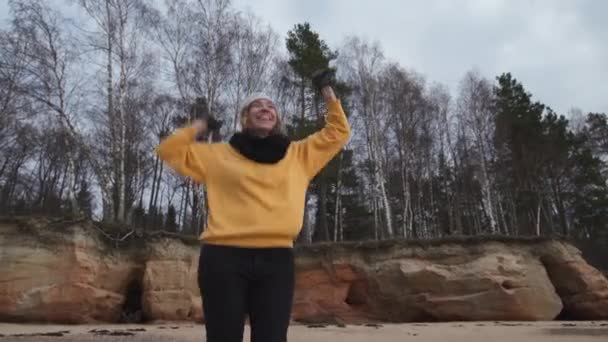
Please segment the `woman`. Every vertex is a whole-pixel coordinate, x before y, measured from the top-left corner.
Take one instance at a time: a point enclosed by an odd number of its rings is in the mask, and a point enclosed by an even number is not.
[[[350,136],[350,128],[342,108],[331,87],[332,72],[328,70],[316,75],[313,82],[322,93],[328,108],[325,127],[301,141],[290,142],[281,132],[281,121],[277,109],[270,98],[259,94],[252,96],[244,102],[241,112],[242,131],[233,135],[228,143],[200,143],[195,141],[196,135],[207,130],[207,122],[199,120],[164,139],[157,148],[157,155],[179,174],[192,178],[207,187],[209,211],[208,225],[201,235],[202,244],[199,265],[199,284],[202,296],[207,338],[208,342],[242,342],[245,317],[249,316],[252,342],[285,342],[290,319],[294,287],[294,269],[293,242],[300,231],[303,221],[306,191],[310,181],[342,148]]]

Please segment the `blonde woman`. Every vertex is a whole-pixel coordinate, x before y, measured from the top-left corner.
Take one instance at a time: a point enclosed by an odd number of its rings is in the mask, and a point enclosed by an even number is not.
[[[312,82],[322,94],[328,109],[325,127],[304,139],[292,142],[282,133],[280,113],[271,98],[262,94],[255,94],[243,102],[241,113],[241,131],[233,135],[227,143],[204,143],[195,141],[196,136],[207,129],[207,122],[199,120],[164,139],[157,148],[159,157],[178,173],[207,186],[209,213],[208,223],[200,237],[199,284],[203,300],[207,342],[242,342],[245,317],[249,317],[252,342],[286,342],[294,291],[294,266],[293,243],[302,228],[305,203],[305,193],[311,180],[344,146],[351,134],[350,127],[340,102],[331,87],[333,71],[326,70],[315,75]]]

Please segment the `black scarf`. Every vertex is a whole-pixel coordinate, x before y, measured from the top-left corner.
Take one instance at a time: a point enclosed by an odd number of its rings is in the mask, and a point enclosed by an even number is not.
[[[280,134],[275,134],[262,138],[254,135],[249,132],[248,131],[235,133],[229,140],[230,145],[247,158],[260,163],[273,164],[283,159],[291,142],[287,136]]]

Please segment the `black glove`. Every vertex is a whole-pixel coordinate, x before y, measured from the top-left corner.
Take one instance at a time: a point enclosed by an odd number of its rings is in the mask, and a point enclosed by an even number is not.
[[[223,120],[216,120],[214,117],[210,116],[207,119],[207,129],[210,131],[215,131],[220,129],[224,123]]]
[[[336,70],[333,68],[323,69],[317,70],[312,73],[312,83],[315,88],[320,91],[326,86],[333,86],[335,81],[334,79]]]

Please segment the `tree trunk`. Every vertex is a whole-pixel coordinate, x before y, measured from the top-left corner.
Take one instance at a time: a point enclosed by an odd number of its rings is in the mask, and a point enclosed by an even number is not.
[[[505,211],[503,207],[503,201],[499,198],[497,199],[498,205],[499,217],[501,218],[502,224],[502,228],[501,232],[505,235],[509,235],[509,228],[508,224],[506,220],[506,215]]]
[[[201,212],[200,219],[199,221],[197,234],[200,235],[204,230],[208,223],[209,211],[207,197],[207,191],[206,191],[204,186],[201,186]]]
[[[125,28],[127,15],[119,11],[120,16],[119,25],[119,57],[120,63],[119,90],[117,100],[118,113],[119,135],[118,164],[118,173],[116,181],[118,194],[117,218],[119,222],[124,222],[126,219],[126,151],[126,127],[127,123],[124,103],[127,92],[126,56],[125,45]],[[121,11],[122,7],[118,6]]]
[[[182,231],[187,229],[188,208],[190,203],[190,201],[191,181],[189,179],[186,184],[184,200],[183,210],[182,223]]]
[[[392,224],[392,216],[390,203],[388,199],[387,191],[385,185],[385,178],[383,172],[383,167],[380,161],[380,147],[377,129],[375,120],[371,119],[369,123],[371,127],[372,147],[375,163],[375,176],[376,186],[379,187],[379,191],[384,209],[386,224],[386,230],[389,238],[394,236]]]
[[[5,184],[4,185],[1,198],[2,198],[1,203],[5,203],[8,204],[12,202],[13,193],[18,181],[19,171],[24,161],[22,156],[22,158],[16,162],[8,176]]]
[[[80,212],[79,204],[76,199],[75,190],[76,185],[75,176],[75,165],[73,157],[71,152],[68,152],[69,155],[68,160],[68,168],[66,171],[68,179],[67,184],[68,192],[68,196],[71,208],[71,213],[75,216],[79,216]]]
[[[342,235],[340,231],[341,225],[341,195],[342,169],[343,153],[340,153],[339,157],[338,166],[337,176],[336,189],[334,217],[334,221],[333,242],[337,242]]]
[[[198,229],[197,224],[199,222],[200,198],[200,185],[193,183],[192,188],[192,193],[191,216],[191,220],[189,232],[197,233]]]
[[[514,198],[515,194],[511,193],[510,199],[511,215],[511,223],[512,231],[513,235],[518,236],[519,236],[520,228],[518,224],[519,220],[518,219],[518,214],[516,209],[515,200]]]
[[[366,145],[371,169],[369,175],[369,184],[371,192],[371,198],[372,210],[374,219],[374,223],[373,230],[375,240],[379,240],[379,216],[377,202],[378,197],[379,199],[378,189],[376,185],[376,172],[377,164],[375,156],[374,151],[371,126],[369,122],[368,115],[367,111],[369,110],[366,99],[364,97],[363,104],[363,114],[365,122],[364,122],[366,138]]]
[[[155,190],[153,206],[158,209],[158,196],[162,179],[164,167],[164,165],[161,161],[160,164],[160,168],[159,173],[157,179],[157,184]]]
[[[318,225],[320,229],[323,236],[324,241],[330,241],[329,225],[327,218],[328,214],[327,209],[327,194],[328,190],[327,169],[325,168],[321,170],[319,177],[317,177],[317,181],[319,184],[319,195],[318,193],[319,201],[318,207],[319,215],[319,220]],[[324,121],[319,109],[318,97],[314,95],[314,109],[316,113],[318,129],[322,127]]]
[[[492,197],[490,178],[487,166],[486,156],[486,152],[482,145],[481,136],[477,136],[479,153],[480,153],[482,177],[481,181],[482,191],[482,198],[483,206],[485,213],[488,218],[490,222],[490,230],[491,234],[495,234],[498,230],[496,216],[494,212],[494,207]]]
[[[158,156],[155,156],[155,160],[153,170],[152,186],[149,200],[148,213],[148,219],[144,227],[150,224],[151,219],[153,219],[152,215],[156,216],[157,208],[153,207],[154,203],[154,198],[157,191],[156,190],[156,182],[158,170],[158,165],[159,167],[160,160]]]
[[[426,214],[429,218],[429,226],[430,224],[429,237],[436,236],[438,231],[436,222],[437,222],[435,207],[434,191],[433,184],[433,180],[434,178],[430,169],[432,168],[431,163],[431,158],[427,157],[428,176],[429,182],[428,181],[429,187],[429,196],[430,200],[429,207]],[[430,152],[428,155],[430,156]],[[428,213],[430,210],[430,214]]]
[[[0,166],[0,180],[4,174],[5,170],[6,170],[9,163],[10,158],[8,156],[6,159],[5,157],[2,166],[1,168]]]
[[[305,204],[303,221],[302,225],[302,229],[299,236],[298,241],[303,243],[308,244],[312,243],[312,234],[310,222],[309,217],[310,206],[308,204],[310,196],[309,190],[307,191],[305,197]]]
[[[411,210],[410,189],[409,178],[407,168],[406,153],[403,148],[404,143],[401,138],[399,140],[401,143],[398,149],[399,156],[400,162],[400,171],[403,203],[402,214],[402,235],[405,239],[411,235],[411,221],[410,214]]]
[[[377,201],[375,197],[372,197],[372,201],[374,220],[374,236],[375,240],[379,240],[380,236],[379,231],[379,213]]]
[[[553,189],[555,200],[556,205],[562,233],[565,237],[570,235],[570,226],[566,215],[566,211],[563,200],[561,194],[562,192],[560,184],[561,184],[560,179],[555,179],[553,183],[554,183]]]
[[[107,41],[106,62],[107,78],[106,82],[107,92],[107,114],[109,118],[110,134],[110,142],[111,156],[113,163],[114,178],[116,175],[116,158],[117,148],[116,143],[117,137],[115,133],[116,126],[113,102],[113,68],[112,64],[113,44],[113,40],[114,28],[112,20],[112,12],[110,8],[110,2],[106,0],[106,5],[107,33]],[[104,206],[104,218],[111,222],[116,220],[115,212],[114,197],[106,193],[104,196],[106,204]]]
[[[176,216],[176,221],[178,228],[183,225],[184,220],[185,216],[186,207],[185,202],[186,204],[187,183],[182,189],[181,193],[179,211]]]
[[[318,206],[319,216],[319,220],[318,224],[323,236],[324,241],[330,241],[330,236],[328,227],[327,212],[327,182],[324,180],[320,180],[321,183],[319,187],[319,202]]]
[[[538,201],[536,215],[536,236],[540,236],[541,235],[540,224],[541,209],[541,205],[542,201],[539,199]]]
[[[305,102],[305,80],[303,76],[301,80],[300,93],[301,113],[301,118],[300,124],[301,129],[303,128],[305,116],[306,103]]]

